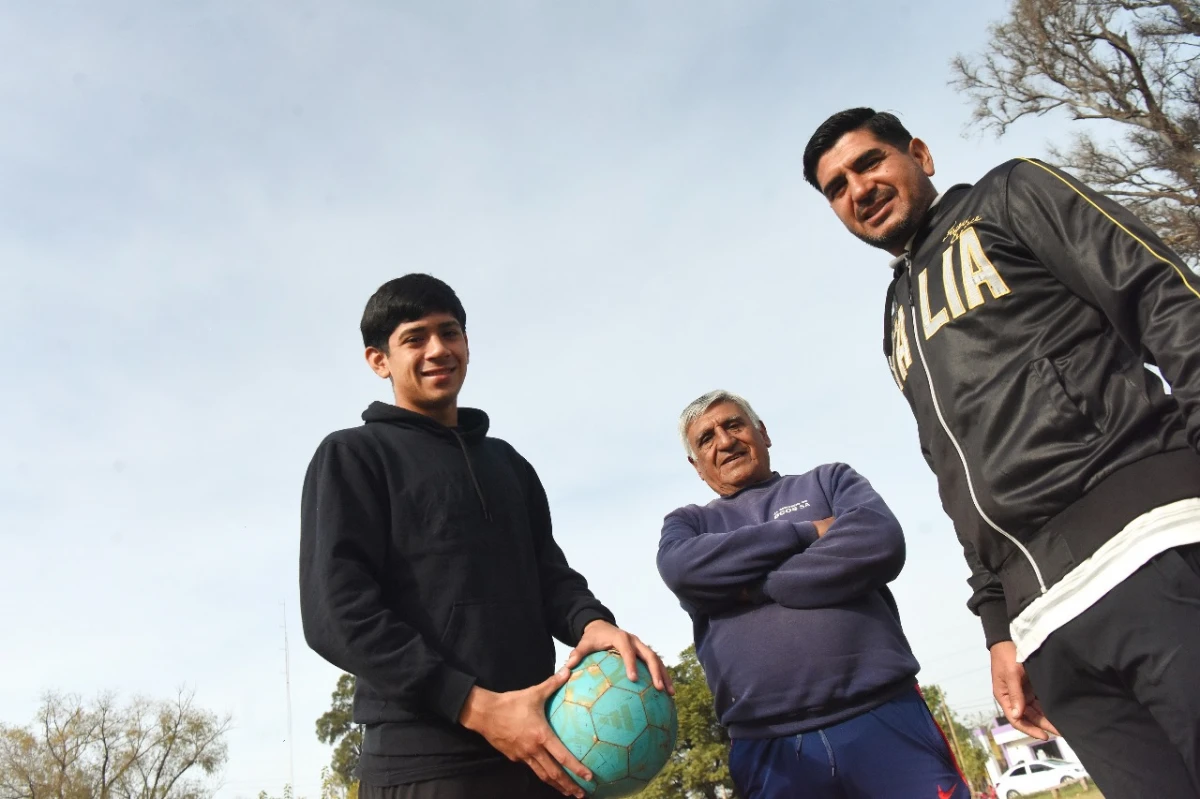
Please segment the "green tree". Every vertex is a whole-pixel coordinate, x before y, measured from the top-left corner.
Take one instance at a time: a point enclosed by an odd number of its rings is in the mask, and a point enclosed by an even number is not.
[[[103,695],[87,704],[76,696],[52,693],[45,696],[34,723],[24,727],[0,726],[0,799],[208,799],[216,789],[215,780],[226,762],[227,750],[224,739],[231,721],[196,707],[192,694],[180,693],[175,699],[160,701],[138,698],[121,707],[112,695]]]
[[[264,790],[259,792],[257,799],[294,799],[294,795],[292,787],[290,784],[285,784],[283,788],[281,796],[277,797],[273,796],[268,792]]]
[[[331,771],[329,767],[321,769],[321,788],[320,799],[358,799],[358,783],[353,783],[347,786],[338,775]],[[278,797],[273,796],[265,790],[259,793],[257,799],[296,799],[291,784],[285,784],[282,791],[282,795]]]
[[[331,762],[332,773],[348,789],[355,785],[355,774],[361,754],[362,740],[362,728],[354,723],[352,717],[352,704],[355,687],[355,677],[349,674],[342,674],[339,678],[335,689],[331,695],[331,709],[316,720],[316,733],[320,742],[335,746]]]
[[[731,799],[736,796],[729,771],[728,758],[730,739],[717,720],[713,699],[693,645],[681,652],[679,664],[669,667],[675,687],[679,726],[678,742],[675,752],[663,770],[639,796],[648,799],[679,799],[683,797],[702,797],[706,799]]]
[[[346,783],[341,776],[333,772],[329,767],[322,768],[321,799],[358,799],[359,782]]]
[[[921,690],[927,705],[950,744],[965,778],[975,790],[980,790],[990,784],[986,769],[987,754],[970,729],[947,704],[944,691],[935,684],[921,686]]]
[[[953,62],[954,84],[975,101],[974,121],[1001,134],[1023,117],[1059,113],[1085,123],[1070,148],[1054,150],[1053,159],[1099,190],[1126,204],[1150,224],[1195,269],[1200,263],[1200,58],[1200,4],[1195,0],[1012,0],[1007,17],[990,27],[990,38],[979,57],[958,56]],[[1100,141],[1094,134],[1121,134],[1121,141]]]

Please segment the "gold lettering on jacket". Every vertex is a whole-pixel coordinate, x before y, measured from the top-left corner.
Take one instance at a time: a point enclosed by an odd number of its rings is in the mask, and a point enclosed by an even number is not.
[[[928,269],[923,269],[916,275],[919,311],[923,333],[926,340],[931,339],[943,326],[985,303],[984,288],[993,300],[1010,294],[1010,289],[985,253],[975,227],[955,225],[950,245],[942,254],[942,280],[946,306],[933,310],[930,302]],[[958,254],[958,268],[956,271],[954,255]],[[959,291],[960,280],[962,288],[961,295]]]
[[[907,333],[905,307],[901,304],[897,304],[893,317],[892,333],[892,354],[889,359],[889,364],[894,378],[899,388],[903,390],[907,376],[912,364],[912,353]]]

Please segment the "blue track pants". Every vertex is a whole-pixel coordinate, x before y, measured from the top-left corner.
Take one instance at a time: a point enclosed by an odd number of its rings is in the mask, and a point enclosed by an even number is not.
[[[947,742],[915,687],[899,697],[855,718],[818,730],[785,737],[764,739],[734,739],[730,755],[730,769],[739,794],[746,799],[970,799],[970,792],[959,771]]]

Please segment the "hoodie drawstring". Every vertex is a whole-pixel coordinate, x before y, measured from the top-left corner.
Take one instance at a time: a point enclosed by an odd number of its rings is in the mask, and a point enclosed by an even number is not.
[[[463,439],[459,433],[455,430],[451,430],[459,444],[461,450],[464,456],[471,480],[481,504],[485,518],[488,522],[492,522],[492,518],[482,491],[474,470]]]

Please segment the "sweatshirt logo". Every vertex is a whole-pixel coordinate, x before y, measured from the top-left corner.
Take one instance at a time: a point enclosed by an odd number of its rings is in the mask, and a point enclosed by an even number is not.
[[[782,507],[775,511],[772,518],[776,520],[782,516],[796,511],[801,509],[810,507],[810,504],[808,500],[803,500],[795,504]]]

